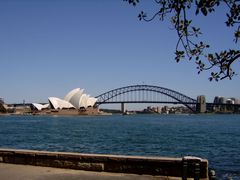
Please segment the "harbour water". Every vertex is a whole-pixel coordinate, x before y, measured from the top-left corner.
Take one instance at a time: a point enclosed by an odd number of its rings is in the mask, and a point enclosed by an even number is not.
[[[153,156],[159,156],[182,157],[188,155],[196,156],[208,159],[210,168],[215,170],[219,179],[240,179],[240,115],[134,115],[128,116],[114,115],[112,116],[64,116],[60,117],[56,116],[0,116],[0,148],[11,148],[36,150],[59,151],[87,153],[110,154],[130,155]]]

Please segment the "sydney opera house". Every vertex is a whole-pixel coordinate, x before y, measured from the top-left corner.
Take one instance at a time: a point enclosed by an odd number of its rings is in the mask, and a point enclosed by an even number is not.
[[[71,91],[62,99],[55,97],[49,97],[48,100],[49,104],[44,104],[34,103],[32,104],[33,108],[34,109],[36,114],[49,114],[68,115],[87,115],[94,114],[94,115],[99,113],[97,108],[94,106],[97,100],[97,98],[92,97],[89,95],[84,93],[84,89],[76,88]]]

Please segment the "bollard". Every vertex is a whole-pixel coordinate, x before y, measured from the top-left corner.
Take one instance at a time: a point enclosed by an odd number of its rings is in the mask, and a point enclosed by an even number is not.
[[[195,173],[194,171],[195,175],[194,180],[199,180],[200,178],[200,165],[197,161],[195,164]]]
[[[201,174],[200,176],[201,171],[200,164],[202,160],[202,159],[197,157],[191,156],[186,156],[182,158],[183,167],[182,172],[182,180],[186,180],[189,178],[187,177],[191,177],[195,180],[200,180],[200,178]],[[191,172],[193,173],[190,173]]]
[[[216,180],[216,174],[214,170],[210,170],[209,173],[209,180]]]
[[[188,164],[186,160],[184,158],[182,159],[183,165],[183,169],[182,180],[187,180],[187,168]]]

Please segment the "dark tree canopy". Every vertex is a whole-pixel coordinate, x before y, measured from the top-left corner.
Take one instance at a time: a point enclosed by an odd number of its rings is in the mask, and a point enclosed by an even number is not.
[[[238,44],[240,37],[240,0],[154,0],[154,2],[160,9],[152,15],[154,16],[148,17],[144,11],[140,12],[138,16],[139,20],[143,20],[147,22],[151,21],[157,18],[163,22],[167,17],[171,18],[171,22],[178,35],[178,40],[176,45],[175,54],[175,60],[178,62],[183,59],[187,59],[190,60],[194,59],[197,65],[198,73],[207,70],[211,70],[211,74],[209,78],[210,81],[214,80],[218,81],[226,78],[231,79],[236,73],[233,69],[233,64],[240,60],[240,48],[223,50],[219,52],[209,53],[207,51],[210,46],[198,39],[201,34],[200,28],[199,28],[192,25],[192,19],[189,19],[187,15],[190,10],[194,10],[196,15],[202,14],[207,17],[209,14],[214,12],[216,8],[223,5],[227,7],[227,12],[221,12],[226,14],[225,24],[227,27],[234,28],[235,32],[232,36],[234,41],[233,43]],[[139,0],[123,0],[135,6],[139,3]]]

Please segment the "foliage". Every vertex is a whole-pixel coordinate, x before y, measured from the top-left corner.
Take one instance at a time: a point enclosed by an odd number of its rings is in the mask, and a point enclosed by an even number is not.
[[[226,15],[227,19],[225,23],[227,27],[231,27],[235,28],[235,32],[233,36],[235,44],[237,44],[240,37],[240,0],[155,0],[155,4],[159,6],[159,11],[155,12],[155,14],[149,18],[145,12],[140,12],[138,16],[139,20],[143,20],[147,22],[151,21],[158,17],[162,22],[165,18],[170,16],[172,25],[176,31],[179,38],[176,45],[175,54],[175,60],[178,62],[183,59],[187,59],[190,60],[194,59],[197,65],[198,73],[207,70],[212,70],[211,75],[209,78],[210,81],[214,80],[218,81],[227,78],[231,79],[236,74],[233,69],[233,63],[240,60],[240,50],[234,49],[223,50],[219,52],[211,53],[205,53],[210,46],[202,41],[196,42],[201,34],[200,28],[193,26],[192,20],[186,17],[190,10],[195,10],[195,15],[202,14],[207,17],[211,13],[212,13],[221,5],[226,5],[228,11]],[[139,3],[139,0],[123,0],[135,6]]]

